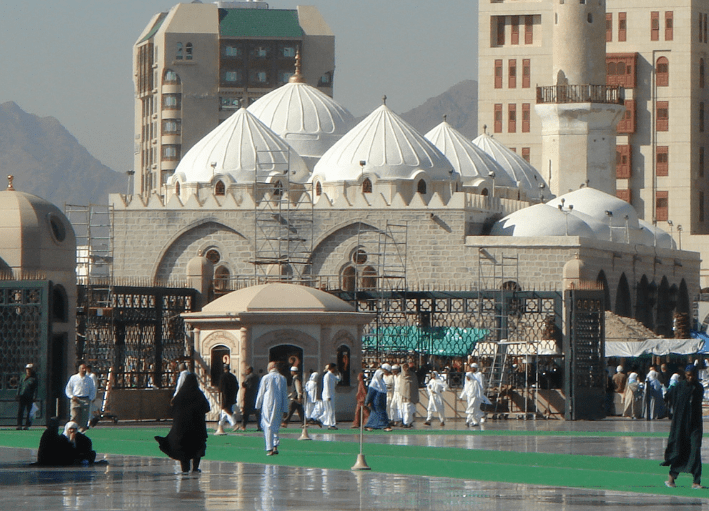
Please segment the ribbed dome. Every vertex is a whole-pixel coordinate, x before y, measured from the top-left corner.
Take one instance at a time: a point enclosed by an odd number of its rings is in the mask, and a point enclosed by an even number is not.
[[[516,188],[516,183],[511,180],[505,170],[486,153],[466,139],[461,133],[456,130],[448,123],[444,121],[427,133],[425,137],[435,145],[447,158],[454,168],[461,176],[463,184],[474,184],[482,178],[491,185],[493,181],[489,173],[494,171],[494,186]]]
[[[485,132],[472,141],[475,145],[490,155],[507,173],[511,179],[517,183],[517,187],[524,191],[528,198],[540,198],[542,194],[548,198],[551,194],[548,191],[548,185],[534,167],[518,155],[486,133]],[[543,184],[543,188],[540,188],[540,184]]]
[[[303,157],[319,158],[354,125],[354,118],[351,113],[318,89],[305,83],[287,83],[264,96],[251,105],[248,110],[295,149]]]
[[[413,179],[419,171],[425,171],[433,181],[448,181],[457,179],[457,174],[448,160],[436,147],[384,104],[362,121],[326,152],[315,167],[314,175],[320,175],[325,182],[354,181],[358,180],[362,173],[361,161],[367,162],[364,171],[375,174],[380,180],[403,179]]]
[[[283,176],[285,171],[290,168],[290,181],[305,182],[310,174],[301,157],[286,143],[245,108],[241,108],[191,148],[181,160],[175,171],[174,177],[184,182],[210,183],[214,175],[228,175],[237,183],[254,183],[258,169],[258,182],[268,181],[270,176]]]

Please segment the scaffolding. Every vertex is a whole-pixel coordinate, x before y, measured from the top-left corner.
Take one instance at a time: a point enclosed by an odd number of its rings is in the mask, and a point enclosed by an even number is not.
[[[288,281],[305,282],[311,278],[311,256],[313,248],[313,235],[314,215],[311,184],[293,183],[290,179],[292,173],[290,169],[290,151],[262,151],[257,154],[257,171],[253,185],[254,203],[254,257],[252,261],[254,268],[254,278],[255,282],[276,281]],[[273,162],[281,159],[287,163],[281,175],[274,176],[273,170],[264,171],[266,167],[273,168]]]

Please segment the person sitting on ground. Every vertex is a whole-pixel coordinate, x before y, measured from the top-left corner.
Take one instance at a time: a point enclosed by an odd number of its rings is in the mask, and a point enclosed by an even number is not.
[[[58,430],[59,426],[59,421],[57,417],[51,417],[48,422],[46,428],[40,440],[37,455],[37,460],[36,464],[42,466],[65,466],[73,464],[74,460],[74,449],[66,436],[59,434]]]
[[[77,423],[69,421],[65,426],[63,436],[66,437],[73,450],[73,464],[93,464],[95,461],[96,453],[92,448],[92,441],[84,434],[79,431],[79,426]]]

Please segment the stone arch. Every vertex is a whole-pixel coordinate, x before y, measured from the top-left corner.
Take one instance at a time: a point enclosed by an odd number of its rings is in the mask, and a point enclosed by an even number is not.
[[[654,305],[654,299],[649,281],[644,274],[637,286],[636,295],[635,318],[647,327],[652,328],[653,321],[652,312]]]
[[[603,289],[604,294],[605,310],[610,311],[612,307],[611,308],[611,303],[610,292],[608,282],[604,271],[600,270],[596,279],[597,284]]]
[[[691,310],[691,303],[689,298],[689,294],[688,287],[684,278],[680,283],[677,295],[676,312],[681,313],[685,313],[690,314]]]
[[[616,298],[614,312],[619,316],[631,318],[633,316],[632,311],[632,305],[630,289],[625,273],[622,273],[619,279],[616,294]]]
[[[160,252],[157,258],[152,273],[154,280],[166,280],[177,277],[184,278],[185,271],[187,262],[198,253],[200,248],[204,248],[205,244],[209,244],[209,238],[213,238],[214,243],[218,240],[220,246],[225,248],[231,246],[230,252],[252,251],[251,245],[246,237],[232,228],[212,218],[205,218],[196,222],[176,233]],[[221,253],[222,260],[228,260],[228,253]],[[232,265],[238,265],[242,262],[232,260]],[[246,272],[248,262],[243,262],[243,268]]]
[[[227,346],[217,344],[211,348],[209,356],[210,364],[210,375],[211,385],[214,387],[218,387],[220,382],[223,371],[225,365],[230,365],[231,355],[231,349]]]
[[[340,274],[344,267],[351,262],[350,255],[353,249],[357,247],[357,236],[363,232],[370,233],[374,232],[379,233],[380,229],[367,223],[356,221],[337,226],[326,233],[316,241],[311,257],[312,269],[313,274],[328,274],[333,275]]]
[[[257,373],[266,371],[272,349],[278,346],[291,346],[302,350],[302,359],[303,374],[308,374],[309,370],[315,370],[319,372],[321,367],[320,355],[321,351],[321,347],[319,341],[306,332],[291,328],[284,328],[267,332],[260,336],[252,340],[250,350],[252,354],[252,360],[251,364]]]
[[[673,315],[674,304],[672,303],[670,286],[667,278],[663,276],[657,292],[656,328],[656,333],[665,337],[672,337]]]
[[[238,339],[232,332],[225,330],[218,330],[213,332],[201,339],[197,347],[198,349],[198,355],[203,361],[207,361],[211,360],[212,349],[221,346],[229,350],[232,355],[237,353],[239,344]],[[211,362],[210,365],[210,372],[211,370]]]

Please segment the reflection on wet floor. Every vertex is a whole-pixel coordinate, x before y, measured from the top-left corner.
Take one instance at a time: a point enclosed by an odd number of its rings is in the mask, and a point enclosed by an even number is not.
[[[670,506],[679,506],[683,509],[709,509],[709,500],[628,493],[412,476],[210,461],[202,461],[202,474],[182,476],[177,463],[165,458],[148,458],[110,455],[108,466],[57,468],[41,468],[28,465],[37,453],[28,449],[0,448],[0,490],[2,494],[2,509],[80,509],[84,510],[145,509],[178,511],[187,510],[365,510],[380,509],[493,510],[524,509],[528,511],[604,509],[615,510],[640,507],[644,510],[665,510]],[[472,435],[405,435],[397,432],[391,435],[372,435],[365,438],[368,445],[380,442],[441,447],[599,455],[661,459],[666,439],[658,437],[490,436]],[[670,424],[578,423],[560,423],[548,423],[538,428],[548,431],[582,431],[665,432]],[[535,429],[536,425],[490,424],[489,429]],[[344,439],[354,440],[355,436],[312,433],[314,440]]]

